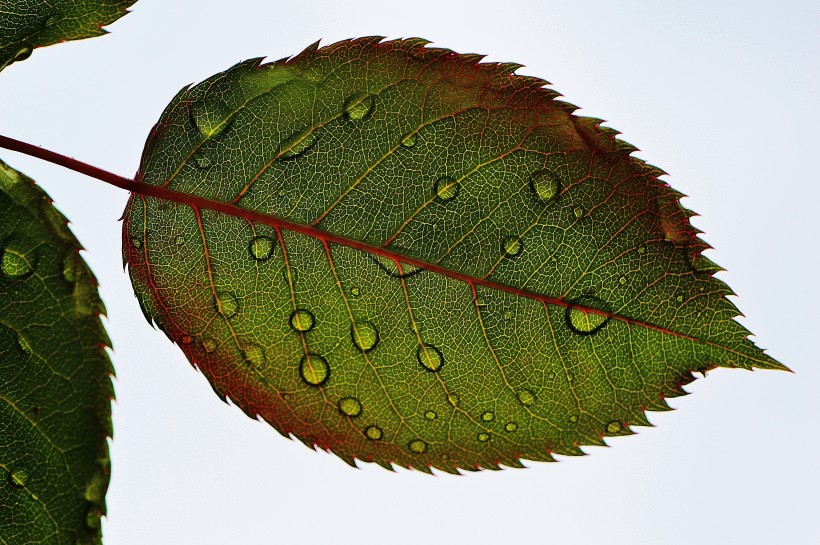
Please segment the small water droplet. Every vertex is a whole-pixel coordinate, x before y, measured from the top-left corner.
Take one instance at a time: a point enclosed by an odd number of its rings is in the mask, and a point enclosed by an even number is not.
[[[227,318],[229,318],[235,315],[239,309],[239,304],[235,296],[229,292],[225,292],[221,293],[218,293],[214,301],[214,306],[217,312]]]
[[[207,156],[199,154],[194,157],[194,161],[197,167],[204,170],[210,168],[212,164],[211,160]]]
[[[417,141],[417,137],[416,133],[409,133],[402,137],[400,145],[405,148],[412,148],[416,145]]]
[[[502,247],[502,251],[506,256],[511,257],[516,256],[520,254],[523,248],[520,238],[516,236],[510,236],[503,239],[501,246]]]
[[[508,310],[504,312],[502,316],[503,320],[508,321],[512,319],[513,317],[513,312],[510,310]]]
[[[569,417],[569,421],[573,423],[577,423],[578,419],[578,416],[576,415],[572,415]]]
[[[344,116],[353,121],[358,121],[363,120],[372,113],[374,105],[374,96],[363,93],[357,93],[351,96],[344,102]]]
[[[78,271],[81,265],[79,256],[76,252],[72,251],[63,259],[63,276],[66,281],[70,283],[76,282]]]
[[[530,181],[530,187],[536,197],[545,203],[549,203],[557,197],[560,191],[560,183],[557,177],[551,172],[547,170],[541,170],[532,174]]]
[[[621,422],[615,421],[611,421],[613,422],[608,423],[606,429],[607,433],[612,434],[616,434],[621,432],[623,427]]]
[[[303,136],[297,135],[281,147],[287,151],[283,152],[280,158],[283,160],[293,159],[303,155],[315,146],[318,141],[318,137],[311,132]]]
[[[338,407],[341,412],[345,415],[351,417],[355,417],[361,415],[363,409],[362,404],[357,398],[353,397],[345,397],[339,401]]]
[[[443,356],[440,350],[432,344],[421,344],[417,350],[417,359],[422,366],[429,371],[436,372],[440,370],[443,364]]]
[[[142,248],[142,239],[138,237],[131,237],[131,242],[134,247],[134,248],[138,249]]]
[[[536,397],[530,390],[525,389],[518,391],[517,395],[519,402],[526,406],[530,406],[535,403]]]
[[[550,379],[554,379],[556,375],[555,374],[554,372],[550,372],[548,375],[549,380]]]
[[[29,473],[27,469],[23,468],[16,468],[11,471],[9,478],[9,482],[14,486],[20,488],[25,487],[29,479]]]
[[[622,276],[619,278],[619,282],[621,285],[625,285],[627,282],[627,281],[626,277]]]
[[[460,397],[456,394],[449,394],[448,397],[448,401],[451,406],[456,407],[459,405],[460,401]]]
[[[368,352],[374,348],[380,340],[378,331],[372,323],[367,321],[358,322],[351,326],[351,337],[355,346],[363,352]]]
[[[568,326],[574,332],[583,335],[589,335],[598,331],[606,325],[610,319],[608,305],[598,298],[590,295],[584,295],[575,301],[565,309],[565,318]]]
[[[637,248],[637,252],[640,254],[645,254],[646,252],[646,246],[644,245],[642,245]]]
[[[488,442],[490,437],[489,434],[485,432],[480,432],[477,436],[478,441],[483,442]]]
[[[585,215],[585,211],[582,207],[578,206],[573,209],[573,213],[576,219],[580,219]]]
[[[269,237],[265,236],[257,236],[252,238],[248,247],[251,257],[258,261],[266,261],[271,257],[274,246],[273,240]]]
[[[211,339],[206,339],[204,340],[203,341],[203,347],[207,353],[211,353],[215,350],[217,345],[215,341]]]
[[[330,369],[326,360],[321,356],[309,353],[302,357],[299,367],[299,371],[300,375],[305,382],[312,386],[321,386],[326,383],[330,375]]]
[[[682,295],[678,295],[676,298],[676,301],[679,303],[683,302],[683,297]]]
[[[483,421],[488,422],[490,422],[494,420],[495,416],[493,412],[489,411],[483,413],[481,417]]]
[[[315,322],[313,314],[307,310],[303,309],[297,309],[291,314],[289,322],[292,329],[301,332],[307,332],[314,328]]]
[[[513,432],[517,430],[518,426],[516,422],[508,422],[505,426],[505,430],[508,432]]]
[[[381,440],[383,436],[382,430],[378,426],[372,425],[365,428],[365,434],[367,438],[374,441]]]
[[[33,52],[33,47],[25,45],[21,47],[15,55],[12,62],[22,61],[30,57]]]
[[[437,414],[435,411],[429,410],[425,412],[425,418],[429,420],[434,420],[437,418]]]
[[[189,335],[185,334],[180,337],[180,344],[184,345],[188,345],[192,343],[193,339],[191,335]]]
[[[423,454],[427,449],[427,443],[419,439],[415,439],[409,442],[408,447],[410,451],[416,454]]]
[[[32,272],[31,266],[26,258],[11,250],[6,248],[2,256],[2,272],[7,276],[13,278],[19,278]]]
[[[251,344],[246,346],[242,353],[244,359],[247,364],[258,367],[264,364],[266,360],[264,349],[259,346]]]
[[[352,287],[350,290],[351,295],[354,297],[359,297],[361,292],[360,293],[360,289],[357,287]]]
[[[31,347],[29,343],[22,335],[17,335],[17,341],[18,345],[23,352],[27,355],[31,355],[32,351]]]
[[[436,180],[434,190],[437,198],[443,201],[448,201],[454,198],[458,195],[460,187],[454,178],[447,176],[442,176]]]
[[[96,529],[100,528],[101,524],[101,520],[102,514],[100,509],[96,506],[92,505],[87,512],[85,521],[88,528],[92,529]]]
[[[180,235],[176,235],[174,239],[174,243],[178,246],[183,245],[185,241],[185,240],[184,236]]]

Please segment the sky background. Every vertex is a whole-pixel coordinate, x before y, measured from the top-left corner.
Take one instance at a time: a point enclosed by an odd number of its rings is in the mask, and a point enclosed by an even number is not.
[[[740,295],[734,299],[758,344],[796,373],[718,369],[687,387],[692,395],[670,401],[675,411],[648,415],[656,428],[639,428],[637,436],[609,439],[613,448],[589,447],[587,458],[562,458],[558,464],[528,463],[529,469],[435,476],[368,465],[357,471],[327,452],[314,452],[218,400],[202,375],[192,369],[176,346],[144,321],[121,265],[119,221],[128,194],[80,175],[3,149],[0,157],[39,181],[70,220],[102,287],[117,372],[109,514],[103,527],[107,545],[322,543],[344,544],[493,543],[601,543],[630,545],[820,543],[820,447],[817,398],[820,385],[818,254],[820,183],[817,169],[820,81],[820,5],[815,1],[640,2],[636,1],[309,2],[178,0],[138,0],[129,16],[111,25],[109,36],[45,48],[0,74],[0,132],[131,177],[136,170],[146,135],[176,91],[250,57],[283,58],[321,38],[323,44],[365,35],[420,36],[461,53],[488,53],[488,60],[524,63],[519,73],[545,78],[585,115],[604,118],[642,151],[637,155],[671,173],[664,179],[688,196],[684,204],[702,215],[692,220],[715,250],[706,254],[728,270],[719,275]]]

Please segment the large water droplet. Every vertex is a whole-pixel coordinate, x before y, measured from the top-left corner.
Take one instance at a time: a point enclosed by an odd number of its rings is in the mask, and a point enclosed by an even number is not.
[[[551,172],[547,170],[541,170],[532,174],[530,181],[530,187],[536,197],[545,203],[549,203],[557,197],[560,191],[560,183],[557,177]]]
[[[434,189],[436,197],[442,201],[448,201],[456,197],[459,192],[459,184],[454,178],[447,176],[442,176],[436,180]]]
[[[269,237],[265,236],[256,236],[249,242],[249,251],[253,259],[260,261],[268,260],[272,254],[274,246],[273,240]]]
[[[622,423],[617,421],[613,421],[608,423],[606,429],[607,433],[612,434],[616,434],[621,432],[623,428]]]
[[[530,406],[535,403],[536,397],[534,393],[526,389],[518,391],[517,395],[519,402],[526,406]]]
[[[568,327],[574,332],[583,335],[589,335],[598,331],[605,326],[610,319],[608,305],[597,297],[590,295],[584,295],[567,307],[565,312],[565,316]]]
[[[509,257],[514,257],[521,253],[523,246],[519,237],[515,236],[510,236],[503,239],[501,246],[504,254]]]
[[[190,104],[190,116],[191,120],[202,136],[206,138],[215,138],[227,130],[233,122],[231,109],[222,99],[212,94]]]
[[[9,482],[14,486],[20,488],[25,487],[28,482],[29,478],[29,471],[25,468],[19,467],[12,470],[9,476]]]
[[[330,375],[330,370],[329,365],[323,357],[318,355],[309,353],[302,357],[299,367],[299,371],[300,375],[305,382],[312,386],[321,386],[326,383]]]
[[[302,309],[296,309],[291,315],[289,323],[290,323],[290,327],[296,331],[303,332],[307,332],[314,328],[315,322],[314,316],[308,310]]]
[[[26,275],[32,272],[32,269],[28,261],[25,257],[10,249],[6,248],[3,253],[2,258],[2,272],[7,276],[13,278],[18,278]]]
[[[439,371],[443,365],[443,356],[440,350],[436,346],[429,344],[421,344],[417,350],[417,361],[426,369],[433,372]]]
[[[355,417],[361,415],[363,409],[362,404],[357,398],[353,397],[345,397],[339,401],[338,406],[340,411],[345,415],[351,417]]]
[[[229,292],[225,292],[221,293],[218,293],[214,300],[214,306],[217,312],[228,318],[229,318],[235,315],[239,309],[239,303],[235,296]]]
[[[18,62],[26,59],[30,57],[33,52],[33,47],[26,45],[20,48],[15,55],[12,62]]]
[[[285,149],[281,156],[282,161],[295,158],[305,154],[308,151],[315,146],[318,141],[318,137],[311,132],[303,136],[297,135],[283,145],[281,149]]]
[[[258,367],[264,364],[266,360],[264,350],[259,346],[251,344],[245,347],[242,353],[244,359],[247,364]]]
[[[348,98],[344,104],[344,116],[353,121],[358,121],[363,120],[371,114],[374,106],[374,97],[365,93],[356,93]]]
[[[518,426],[516,422],[508,422],[505,426],[505,430],[508,432],[513,432],[517,430]]]
[[[417,137],[415,133],[409,133],[402,137],[401,142],[400,140],[400,145],[405,148],[412,148],[416,145],[417,141]]]
[[[372,256],[371,254],[370,258],[377,263],[384,272],[393,277],[400,278],[405,278],[424,270],[417,266],[402,262],[401,265],[401,271],[394,260],[392,259],[380,256]]]
[[[483,421],[488,422],[492,422],[495,418],[494,412],[488,411],[484,413],[483,413],[481,417]]]
[[[482,442],[486,442],[489,441],[490,436],[488,433],[484,432],[480,432],[477,436],[478,441]]]
[[[370,322],[365,321],[357,322],[351,326],[351,337],[355,346],[363,352],[368,352],[374,348],[380,340],[378,331],[374,325]]]
[[[434,420],[437,418],[437,414],[435,411],[429,410],[427,411],[426,411],[424,417],[428,420]]]
[[[409,442],[408,447],[410,451],[416,454],[423,454],[427,449],[427,443],[419,439],[415,439]]]
[[[365,428],[365,434],[367,438],[374,441],[381,440],[383,436],[382,430],[378,426],[372,425]]]

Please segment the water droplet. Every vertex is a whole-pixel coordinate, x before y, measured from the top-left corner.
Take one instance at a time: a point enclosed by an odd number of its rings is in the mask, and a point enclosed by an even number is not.
[[[378,331],[374,325],[370,322],[365,321],[357,322],[351,326],[351,337],[355,346],[363,352],[368,352],[374,348],[380,340]]]
[[[370,258],[377,263],[384,272],[393,277],[400,278],[406,278],[423,270],[420,267],[406,263],[401,262],[401,269],[399,269],[399,265],[392,259],[384,257],[371,255]]]
[[[495,416],[493,412],[489,411],[483,413],[481,417],[483,421],[488,422],[490,422],[494,420]]]
[[[572,415],[569,417],[569,421],[573,423],[577,423],[578,419],[578,416],[576,415]]]
[[[224,317],[229,318],[235,315],[239,309],[239,304],[235,296],[227,291],[223,293],[218,293],[214,300],[214,304],[216,311],[224,316]]]
[[[371,114],[374,106],[374,97],[365,93],[356,93],[348,98],[344,104],[344,115],[349,119],[353,121],[358,121],[363,120]]]
[[[509,257],[516,256],[522,252],[523,246],[519,237],[515,236],[510,236],[503,239],[502,244],[502,250],[505,255]]]
[[[184,345],[188,345],[192,343],[193,339],[191,335],[182,335],[180,338],[180,344]]]
[[[537,197],[545,203],[549,203],[557,197],[560,191],[560,183],[557,177],[551,172],[547,170],[541,170],[532,174],[530,181],[530,188]]]
[[[415,439],[409,442],[408,447],[410,451],[416,454],[423,454],[427,449],[427,443],[419,439]]]
[[[289,324],[290,322],[290,327],[296,331],[303,332],[307,332],[314,328],[315,322],[314,316],[308,310],[302,309],[297,309],[291,314]]]
[[[15,55],[12,62],[22,61],[30,57],[33,52],[33,47],[25,45],[21,47]]]
[[[383,436],[382,430],[378,426],[372,425],[365,428],[365,434],[367,438],[374,441],[381,440]]]
[[[204,170],[210,168],[212,165],[211,159],[206,156],[200,154],[194,157],[194,161],[197,167]]]
[[[566,308],[565,315],[566,321],[569,327],[573,332],[583,335],[593,334],[605,326],[609,320],[609,310],[607,305],[601,300],[596,297],[589,295],[584,295],[575,301]]]
[[[248,248],[253,259],[260,261],[268,260],[272,254],[274,246],[273,240],[269,237],[265,236],[257,236],[250,240]]]
[[[132,237],[131,240],[132,245],[137,249],[143,248],[142,247],[142,239],[138,237]]]
[[[432,344],[421,344],[417,350],[417,359],[422,366],[429,371],[436,372],[440,370],[443,364],[443,356],[440,350]]]
[[[425,412],[425,418],[429,420],[434,420],[437,418],[437,414],[435,411],[429,410]]]
[[[676,298],[676,301],[679,303],[683,302],[683,297],[682,295],[678,295]]]
[[[75,252],[71,251],[63,260],[63,276],[66,281],[70,283],[76,282],[78,270],[80,269],[81,264],[79,255]]]
[[[645,254],[646,250],[646,246],[644,245],[642,245],[637,248],[637,252],[640,254]]]
[[[549,380],[550,379],[554,379],[556,375],[555,374],[554,372],[550,372],[548,375]]]
[[[529,390],[524,389],[519,391],[517,395],[519,402],[526,406],[530,406],[534,404],[536,399],[534,393]]]
[[[580,219],[585,215],[585,211],[582,207],[578,206],[573,209],[573,213],[576,219]]]
[[[458,395],[454,394],[448,394],[448,401],[453,407],[457,407],[458,406],[460,402],[460,398]]]
[[[29,479],[29,473],[27,469],[23,468],[16,468],[11,471],[9,478],[9,482],[14,486],[20,488],[25,487]]]
[[[293,138],[282,146],[282,149],[285,149],[280,158],[284,160],[292,159],[303,155],[308,151],[315,146],[318,141],[318,137],[311,132],[303,136],[298,135]]]
[[[210,339],[207,339],[203,340],[203,347],[207,353],[209,353],[213,352],[216,348],[216,343],[214,340]]]
[[[503,320],[508,321],[512,319],[513,317],[513,312],[510,310],[508,310],[504,312],[502,316]]]
[[[360,295],[360,289],[357,287],[352,287],[350,290],[351,295],[354,297],[359,297]]]
[[[459,185],[454,178],[447,176],[442,176],[435,181],[435,194],[437,198],[443,201],[448,201],[456,197],[459,192]]]
[[[265,356],[264,349],[259,346],[251,344],[251,345],[246,346],[242,353],[244,359],[247,364],[258,367],[265,363],[266,359]]]
[[[23,352],[27,355],[31,355],[32,351],[31,347],[29,343],[22,335],[17,335],[17,341],[18,345]]]
[[[174,243],[178,246],[183,245],[185,241],[185,240],[184,236],[180,235],[177,235],[174,239]]]
[[[622,276],[619,278],[619,282],[621,285],[625,285],[627,282],[627,281],[626,277]]]
[[[345,415],[351,417],[355,417],[361,415],[362,411],[362,404],[357,398],[353,397],[345,397],[339,401],[338,407],[341,412]]]
[[[477,436],[478,441],[483,442],[488,442],[490,437],[489,434],[485,432],[480,432]]]
[[[101,524],[101,520],[102,514],[100,509],[96,506],[92,505],[89,509],[87,513],[85,522],[88,528],[93,529],[100,528]]]
[[[409,133],[402,137],[400,145],[405,148],[412,148],[416,145],[417,141],[417,137],[416,133]]]
[[[32,270],[27,259],[15,252],[7,248],[3,253],[2,260],[2,270],[5,275],[12,278],[19,278],[32,272]]]
[[[608,423],[606,429],[607,433],[612,434],[616,434],[620,432],[621,432],[623,427],[621,422],[615,421],[611,421],[613,422]]]
[[[508,432],[513,432],[517,430],[518,426],[516,422],[508,422],[505,426],[505,430]]]
[[[327,382],[330,374],[330,369],[326,360],[321,356],[310,353],[302,357],[299,367],[299,373],[303,380],[312,386],[321,386]]]

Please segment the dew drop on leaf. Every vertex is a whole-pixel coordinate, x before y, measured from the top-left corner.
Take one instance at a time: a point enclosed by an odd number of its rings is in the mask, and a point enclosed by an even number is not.
[[[589,295],[584,295],[565,309],[565,316],[568,327],[574,332],[583,335],[588,335],[597,332],[607,324],[609,320],[609,310],[607,305],[597,297]],[[601,314],[603,312],[608,314]]]
[[[101,524],[101,518],[102,514],[100,510],[96,505],[92,505],[87,512],[85,521],[88,528],[95,529],[99,528]]]
[[[31,355],[32,351],[31,347],[29,343],[22,335],[17,335],[17,341],[18,345],[23,352],[27,355]]]
[[[19,278],[33,271],[26,258],[7,248],[3,252],[1,269],[3,273],[10,278]]]
[[[217,312],[223,315],[224,317],[229,318],[235,315],[239,309],[239,304],[236,298],[232,293],[225,292],[223,293],[218,293],[214,301],[214,305]]]
[[[622,426],[621,422],[615,421],[611,421],[613,422],[608,423],[606,429],[607,433],[612,434],[616,434],[620,432],[621,431],[623,426]]]
[[[383,432],[378,426],[372,425],[365,428],[365,434],[367,438],[374,441],[379,440],[383,437]]]
[[[460,397],[456,394],[449,394],[448,397],[448,403],[454,407],[458,406],[460,402]]]
[[[216,342],[212,339],[206,339],[204,340],[203,341],[203,346],[204,350],[208,353],[212,353],[216,348]]]
[[[477,436],[478,441],[483,442],[488,442],[490,437],[489,434],[485,432],[480,432]]]
[[[265,363],[265,357],[264,350],[260,346],[254,345],[247,345],[243,351],[243,357],[246,363],[253,366],[260,366]]]
[[[302,357],[299,367],[299,372],[302,379],[308,384],[312,386],[321,386],[326,383],[330,375],[330,369],[326,360],[321,356],[309,353]]]
[[[421,344],[417,350],[417,361],[426,369],[433,372],[436,372],[440,370],[443,364],[443,356],[440,350],[432,344]]]
[[[176,235],[178,236],[175,236],[174,241],[175,245],[180,246],[184,244],[185,240],[184,236],[180,235]]]
[[[493,412],[489,411],[483,413],[481,417],[483,421],[488,422],[490,422],[494,420],[495,416]]]
[[[16,487],[20,488],[25,487],[29,479],[29,473],[27,469],[23,468],[16,468],[11,471],[9,476],[9,480],[10,484]]]
[[[368,352],[374,348],[375,348],[379,341],[379,334],[377,329],[372,323],[365,321],[357,322],[351,326],[351,337],[355,346],[362,352]]]
[[[580,219],[584,216],[585,212],[585,211],[582,207],[578,206],[577,206],[573,209],[573,213],[576,219]]]
[[[502,316],[503,320],[508,321],[512,319],[513,317],[513,312],[510,310],[508,310],[504,312]]]
[[[12,62],[22,61],[30,57],[33,52],[33,48],[27,45],[23,47],[16,53]]]
[[[360,289],[357,287],[352,287],[350,290],[350,294],[354,297],[359,297],[361,292],[360,293]]]
[[[515,236],[510,236],[503,239],[502,244],[502,250],[505,255],[509,257],[516,256],[522,252],[523,246],[519,237]]]
[[[536,197],[546,204],[554,200],[558,195],[560,191],[560,184],[557,178],[548,170],[541,170],[534,173],[530,179],[530,187]]]
[[[415,439],[409,442],[408,447],[410,451],[416,454],[423,454],[427,449],[427,443],[419,439]]]
[[[434,420],[437,418],[437,414],[435,411],[429,410],[427,411],[426,411],[424,417],[428,420]]]
[[[448,201],[456,197],[459,191],[459,185],[454,178],[447,176],[442,176],[437,179],[435,183],[435,196],[442,201]]]
[[[264,236],[255,236],[249,244],[249,251],[253,259],[260,261],[264,261],[269,259],[272,253],[274,246],[273,241],[270,237]]]
[[[210,168],[212,164],[211,160],[207,156],[199,154],[195,156],[194,161],[197,167],[204,170]]]
[[[80,266],[80,258],[76,252],[70,251],[63,260],[63,276],[66,281],[73,284],[77,278],[77,272]]]
[[[364,119],[371,114],[374,106],[374,96],[363,93],[357,93],[351,96],[344,102],[344,116],[353,121],[359,121]]]
[[[308,151],[315,146],[318,141],[318,137],[311,132],[303,136],[298,134],[282,146],[285,150],[280,157],[284,160],[293,159],[303,155]]]
[[[517,430],[518,426],[516,422],[508,422],[505,426],[505,430],[508,432],[513,432]]]
[[[291,328],[296,331],[303,332],[307,332],[314,328],[315,322],[314,316],[310,311],[303,309],[296,309],[291,315],[289,323]]]
[[[340,412],[347,416],[351,417],[355,417],[361,415],[363,409],[362,404],[357,398],[353,397],[345,397],[339,401],[338,405]]]
[[[410,133],[404,136],[403,136],[401,140],[400,145],[405,148],[412,148],[416,145],[417,137],[415,133]]]
[[[569,417],[569,421],[573,423],[576,423],[578,420],[578,416],[576,415],[572,415]]]
[[[530,390],[524,389],[518,392],[517,395],[519,402],[526,406],[530,406],[534,404],[536,399],[535,395]]]
[[[138,237],[131,237],[131,242],[134,247],[134,248],[138,249],[142,248],[142,239]]]
[[[627,281],[626,277],[622,276],[619,278],[619,282],[621,285],[625,285],[627,282]]]

